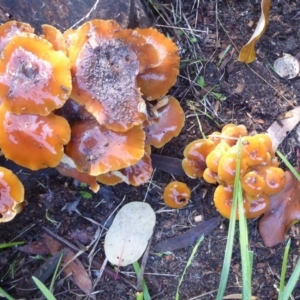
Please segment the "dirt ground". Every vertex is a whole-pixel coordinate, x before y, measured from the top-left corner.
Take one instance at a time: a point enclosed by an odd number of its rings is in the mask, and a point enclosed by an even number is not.
[[[220,129],[225,123],[245,124],[249,131],[265,132],[269,126],[287,111],[300,104],[300,78],[289,80],[279,78],[272,69],[272,64],[283,52],[295,55],[300,52],[300,1],[274,0],[271,9],[269,26],[257,46],[257,60],[248,66],[237,61],[238,52],[251,36],[260,15],[260,1],[239,0],[205,1],[156,0],[153,4],[147,2],[147,12],[155,27],[172,38],[178,45],[182,62],[177,83],[168,93],[179,99],[186,115],[186,124],[180,136],[174,139],[163,148],[152,152],[181,159],[185,145],[201,136],[195,115],[188,103],[193,102],[199,114],[203,131],[207,134]],[[194,216],[201,216],[204,221],[219,215],[212,202],[214,187],[201,180],[193,180],[186,177],[174,176],[156,169],[150,182],[140,187],[133,187],[122,183],[113,187],[104,186],[90,199],[85,199],[80,192],[89,190],[70,179],[59,175],[54,169],[35,173],[19,168],[2,158],[1,164],[15,169],[25,185],[28,204],[22,213],[11,222],[0,225],[0,244],[12,241],[22,241],[28,243],[40,240],[45,231],[42,227],[46,227],[75,245],[88,244],[100,224],[109,227],[113,218],[107,219],[119,206],[132,201],[147,201],[157,213],[157,220],[151,245],[168,238],[179,235],[195,225]],[[180,299],[215,299],[219,283],[229,222],[223,218],[217,228],[205,238],[186,274],[180,289]],[[248,222],[250,247],[254,254],[252,289],[256,299],[277,299],[276,287],[279,283],[281,266],[285,243],[269,248],[264,246],[258,232],[256,219]],[[0,286],[17,299],[42,299],[41,294],[35,289],[28,289],[31,275],[49,256],[27,254],[15,248],[0,251]],[[179,279],[193,250],[191,246],[159,257],[150,250],[145,272],[145,279],[152,299],[167,300],[174,299]],[[192,199],[184,209],[176,210],[165,208],[161,198],[163,188],[174,178],[187,183],[192,188]],[[95,289],[97,299],[135,299],[135,289],[122,279],[115,280],[106,274],[101,277]],[[238,238],[235,243],[226,295],[241,294],[241,263]],[[57,299],[85,299],[86,297],[70,278],[63,278],[62,274],[56,284],[54,293]],[[295,133],[291,132],[279,148],[294,165],[298,160],[299,142]],[[299,256],[300,228],[296,224],[289,233],[292,241],[287,273],[288,278]],[[131,266],[122,269],[121,275],[135,286],[136,280]],[[71,203],[81,197],[77,209],[79,213],[63,210],[66,204]],[[98,258],[104,259],[103,236],[98,243]],[[206,90],[196,84],[201,75],[204,79]],[[293,292],[295,299],[300,299],[300,284]],[[98,276],[92,267],[91,275],[93,280]],[[88,266],[88,261],[79,256],[84,266]],[[230,48],[222,59],[222,54],[230,44]],[[207,93],[211,88],[217,95]]]

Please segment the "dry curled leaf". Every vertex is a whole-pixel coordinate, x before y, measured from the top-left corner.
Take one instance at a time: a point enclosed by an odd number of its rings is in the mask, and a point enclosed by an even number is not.
[[[141,202],[132,202],[127,204],[119,211],[114,220],[106,235],[105,240],[104,248],[107,259],[111,263],[118,266],[126,266],[136,261],[141,257],[147,246],[148,241],[152,234],[156,219],[155,213],[149,204]]]
[[[300,220],[300,183],[292,173],[289,171],[285,172],[286,180],[285,186],[281,192],[277,194],[270,197],[270,207],[264,215],[259,222],[259,231],[264,243],[266,247],[271,247],[276,245],[284,240],[284,236],[287,231],[292,225]]]
[[[242,62],[249,63],[253,62],[254,61],[256,57],[255,52],[255,46],[257,42],[263,34],[265,32],[269,19],[269,14],[271,2],[271,0],[261,0],[261,15],[256,28],[252,36],[248,42],[241,50],[239,54],[238,60]]]
[[[279,121],[276,121],[268,128],[267,133],[270,138],[271,138],[273,147],[273,150],[276,151],[278,147],[285,138],[289,132],[293,130],[295,126],[299,123],[300,119],[300,106],[299,105],[285,115],[289,117],[287,117]]]

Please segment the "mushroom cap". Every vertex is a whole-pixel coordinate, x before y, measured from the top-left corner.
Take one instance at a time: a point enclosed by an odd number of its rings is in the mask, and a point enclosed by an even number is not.
[[[136,32],[144,37],[149,45],[151,43],[156,50],[155,55],[158,53],[160,62],[153,67],[149,67],[140,73],[138,74],[137,81],[143,95],[148,100],[152,100],[157,99],[167,94],[168,90],[175,84],[179,73],[179,69],[180,59],[178,53],[178,48],[174,42],[153,28],[147,28],[143,29],[137,28]],[[146,52],[147,56],[149,56],[149,66],[153,65],[153,61],[158,59],[156,58],[153,60],[153,57]],[[143,65],[148,64],[144,61],[148,57],[144,56]]]
[[[22,33],[32,33],[34,32],[34,28],[32,28],[29,24],[13,20],[5,23],[0,26],[0,53],[1,53],[10,40],[16,35],[18,35]]]
[[[139,73],[141,73],[149,68],[153,68],[160,65],[162,61],[162,55],[165,56],[164,53],[160,53],[162,49],[161,45],[157,43],[153,43],[153,38],[148,38],[140,33],[136,30],[128,29],[121,29],[116,35],[118,38],[125,39],[138,58],[139,64]]]
[[[226,152],[225,150],[218,148],[217,150],[216,148],[210,152],[206,158],[206,164],[209,169],[213,172],[217,173],[218,171],[218,167],[220,160],[222,157]]]
[[[12,38],[1,53],[0,62],[0,96],[6,109],[11,112],[17,114],[27,113],[32,114],[48,115],[51,111],[64,105],[70,94],[72,86],[69,60],[62,51],[55,51],[50,43],[46,40],[31,33],[24,33],[12,37]]]
[[[185,117],[184,112],[178,100],[171,96],[167,96],[168,100],[166,104],[158,109],[157,110],[157,115],[158,121],[152,122],[152,124],[144,128],[146,135],[146,143],[155,147],[160,148],[168,142],[173,138],[179,135],[184,125],[185,121]]]
[[[70,137],[70,128],[68,122],[63,118],[52,113],[47,116],[32,115],[28,114],[16,115],[6,111],[2,104],[0,107],[0,147],[5,157],[12,160],[16,163],[32,170],[37,170],[43,168],[57,166],[60,162],[64,153],[63,145],[68,144]]]
[[[222,128],[221,135],[223,138],[222,140],[229,144],[231,146],[235,145],[236,144],[239,137],[243,137],[248,135],[247,130],[245,126],[243,125],[227,124]]]
[[[75,31],[71,31],[67,39],[67,52],[71,62],[71,71],[73,79],[73,87],[71,98],[84,106],[97,120],[101,124],[111,130],[118,131],[126,131],[136,125],[140,124],[144,121],[145,117],[144,111],[145,103],[138,88],[136,79],[139,69],[139,62],[134,52],[125,40],[117,38],[116,34],[121,30],[116,22],[111,20],[106,21],[102,20],[92,20],[82,25]]]
[[[246,137],[242,137],[241,142],[242,140],[242,148],[243,156],[248,166],[254,166],[259,165],[265,162],[266,160],[267,150],[263,140],[258,138],[255,136],[244,136]]]
[[[217,183],[218,181],[218,175],[217,173],[212,171],[210,168],[206,168],[203,173],[203,179],[207,182],[211,184]]]
[[[101,125],[95,120],[87,120],[79,122],[73,125],[71,129],[71,140],[66,149],[66,154],[73,159],[79,171],[89,173],[90,175],[97,176],[101,174],[125,168],[137,163],[144,156],[144,146],[145,134],[141,126],[142,125],[136,126],[126,132],[114,132]]]
[[[114,171],[110,172],[109,172],[96,176],[97,181],[98,181],[103,184],[111,186],[113,186],[119,183],[123,182],[122,178],[121,178],[114,173]]]
[[[177,181],[172,181],[174,182],[171,182],[165,187],[163,195],[163,199],[166,205],[172,208],[181,208],[188,204],[191,194],[191,192],[189,188],[185,183]]]
[[[250,206],[249,209],[245,213],[246,218],[250,219],[252,218],[256,218],[260,216],[265,213],[268,209],[270,205],[270,199],[269,195],[265,194],[261,194],[254,197],[246,194],[244,194],[244,196],[246,199],[246,200],[250,202]]]
[[[96,180],[96,177],[83,172],[78,171],[74,162],[70,157],[65,154],[60,162],[56,167],[57,171],[64,176],[68,176],[73,178],[79,181],[80,182],[86,183],[88,184],[90,189],[95,193],[97,193],[100,187]]]
[[[184,152],[184,157],[185,157],[182,162],[182,166],[186,175],[192,178],[202,177],[203,173],[207,166],[206,163],[206,159],[209,153],[214,149],[215,145],[213,141],[208,139],[199,139],[192,142],[185,147]]]
[[[50,42],[53,46],[54,50],[59,51],[57,50],[61,50],[65,52],[66,50],[65,40],[63,35],[61,31],[60,31],[56,28],[52,26],[47,24],[43,24],[42,27],[44,38]]]
[[[227,183],[228,184],[232,184],[234,183],[236,170],[237,158],[238,149],[236,145],[232,147],[221,157],[221,158],[219,162],[218,169],[218,175],[221,181],[223,181]],[[240,176],[242,177],[246,172],[248,168],[248,166],[243,156],[244,155],[241,155],[240,166]]]
[[[216,189],[214,195],[214,203],[216,207],[216,208],[220,214],[228,219],[230,219],[233,197],[233,186],[229,185],[227,186],[219,185]],[[244,199],[243,205],[244,207],[244,211],[246,214],[249,210],[251,204],[247,201]],[[239,218],[239,214],[237,209],[236,216],[237,221]]]
[[[13,219],[17,213],[21,211],[26,203],[24,200],[24,189],[23,185],[16,175],[12,171],[2,167],[0,167],[0,222],[7,222]]]
[[[263,192],[269,195],[271,195],[279,193],[283,188],[285,184],[286,179],[285,174],[285,172],[280,168],[272,166],[259,166],[254,168],[254,171],[260,176],[264,179],[266,184],[263,190]]]
[[[266,183],[263,177],[262,177],[254,171],[249,171],[251,172],[248,172],[242,177],[241,182],[242,189],[249,195],[254,196],[256,196],[263,193]]]
[[[153,172],[153,170],[150,156],[145,152],[144,155],[141,160],[140,160],[135,164],[126,168],[122,169],[118,171],[114,171],[113,173],[123,179],[123,181],[134,186],[139,186],[149,181]]]

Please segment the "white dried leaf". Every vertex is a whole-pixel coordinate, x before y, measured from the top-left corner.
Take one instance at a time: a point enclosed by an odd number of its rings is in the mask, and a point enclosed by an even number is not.
[[[155,213],[149,204],[142,202],[131,202],[126,205],[119,211],[107,233],[105,239],[104,248],[107,259],[111,263],[118,266],[126,266],[135,262],[141,257],[147,246],[148,241],[152,235],[156,219]]]
[[[282,57],[277,59],[274,63],[274,68],[277,74],[282,77],[287,79],[291,79],[296,77],[299,73],[300,69],[299,65],[299,61],[293,56],[289,54],[283,53]]]

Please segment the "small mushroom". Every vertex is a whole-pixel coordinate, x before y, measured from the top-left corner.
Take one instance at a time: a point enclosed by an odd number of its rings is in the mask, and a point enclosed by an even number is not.
[[[57,50],[61,50],[65,52],[66,50],[65,40],[63,34],[56,28],[52,26],[47,24],[43,24],[42,27],[44,38],[50,42],[53,46],[54,50],[59,51]]]
[[[182,162],[182,166],[184,170],[187,175],[188,176],[192,178],[202,177],[205,169],[207,168],[206,161],[206,159],[209,154],[215,147],[215,145],[213,141],[208,139],[199,139],[192,142],[185,147],[184,153],[184,157],[185,157]]]
[[[231,146],[235,145],[239,137],[247,136],[247,130],[245,126],[243,125],[228,124],[224,126],[221,132],[221,136],[224,138],[222,140],[227,143]]]
[[[191,192],[188,186],[184,183],[178,181],[174,181],[172,182],[171,182],[165,187],[163,195],[163,198],[166,205],[172,208],[181,208],[185,206],[188,202],[190,198]]]
[[[114,132],[99,124],[94,118],[90,120],[84,120],[74,124],[71,128],[71,140],[66,149],[66,154],[73,159],[79,171],[88,173],[93,176],[95,176],[112,171],[119,170],[136,164],[144,155],[144,146],[145,134],[141,126],[135,126],[126,132]]]
[[[246,194],[243,196],[247,199],[246,200],[250,202],[250,206],[248,210],[245,213],[246,218],[250,219],[259,217],[267,211],[270,205],[270,199],[269,195],[265,194],[261,194],[256,196],[250,196]]]
[[[266,161],[267,151],[264,141],[256,136],[245,136],[247,137],[242,137],[241,142],[242,140],[242,148],[243,156],[248,166],[254,166],[259,165],[265,162]]]
[[[58,165],[63,157],[64,151],[63,146],[69,142],[70,136],[70,127],[67,121],[63,118],[52,113],[47,116],[43,116],[27,114],[16,115],[6,111],[2,104],[0,107],[0,147],[5,157],[12,160],[16,163],[32,170],[36,170],[48,167],[54,167]]]
[[[216,208],[221,215],[229,219],[231,214],[232,205],[233,197],[233,186],[231,185],[226,186],[220,185],[216,188],[214,195],[214,203],[216,207]],[[243,203],[244,209],[245,214],[249,211],[250,205],[251,205],[249,201],[245,201],[245,198]],[[239,218],[238,209],[236,215],[236,217],[237,221]]]
[[[62,159],[58,165],[56,166],[56,170],[61,174],[64,176],[68,176],[73,178],[79,181],[79,182],[86,183],[88,184],[90,189],[95,193],[99,190],[100,186],[99,185],[96,181],[96,177],[83,172],[78,171],[74,162],[70,157],[65,154],[64,155]]]
[[[175,43],[170,39],[163,35],[153,28],[147,28],[145,29],[136,29],[137,33],[141,35],[146,39],[148,44],[152,44],[156,50],[159,56],[160,63],[153,67],[146,68],[143,72],[139,73],[137,79],[138,85],[144,97],[148,100],[152,100],[157,99],[167,94],[170,88],[176,83],[177,77],[179,73],[179,69],[180,59],[178,53],[178,49]],[[151,61],[152,59],[151,55],[150,57]]]
[[[0,167],[0,222],[7,222],[13,219],[15,215],[21,212],[26,203],[24,200],[24,189],[23,185],[16,175],[11,171],[5,168]]]
[[[254,169],[255,172],[264,179],[266,184],[263,190],[263,192],[269,195],[273,195],[279,193],[283,188],[284,187],[286,178],[285,177],[285,172],[280,168],[272,166],[259,166]]]
[[[145,127],[144,129],[146,133],[146,143],[155,147],[160,148],[168,142],[173,138],[179,135],[184,125],[185,119],[184,111],[180,105],[179,101],[175,98],[171,96],[167,96],[167,103],[163,106],[157,109],[157,114],[156,116],[157,120],[154,120],[150,125]]]
[[[248,194],[252,196],[256,196],[261,194],[264,191],[266,184],[265,180],[258,174],[254,171],[249,171],[251,172],[247,172],[242,178],[241,181],[242,189]]]
[[[62,51],[55,51],[50,43],[46,40],[31,33],[23,33],[13,37],[5,47],[1,54],[0,61],[0,98],[2,99],[4,107],[9,111],[16,114],[33,114],[48,115],[51,111],[64,105],[70,94],[72,86],[69,60]]]

